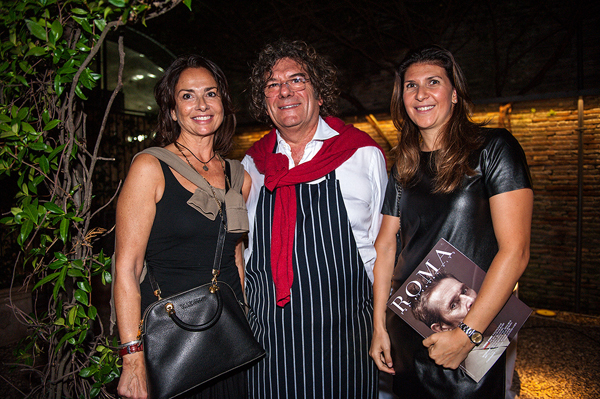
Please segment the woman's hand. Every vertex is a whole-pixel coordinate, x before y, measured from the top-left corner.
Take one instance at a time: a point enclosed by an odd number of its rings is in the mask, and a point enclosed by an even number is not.
[[[148,396],[146,382],[146,373],[143,352],[139,352],[123,356],[123,366],[120,379],[118,386],[118,393],[120,397],[135,399],[146,399]]]
[[[384,330],[376,331],[374,332],[369,353],[375,362],[379,370],[393,375],[395,372],[391,355],[391,345],[388,333]]]
[[[374,245],[377,252],[377,257],[374,265],[373,302],[373,330],[374,332],[369,353],[374,360],[380,370],[389,374],[395,374],[391,354],[391,345],[389,335],[386,328],[386,303],[389,297],[391,288],[391,282],[394,266],[396,247],[396,236],[399,226],[399,218],[383,214],[381,227]]]
[[[457,328],[453,330],[435,333],[430,336],[423,341],[423,345],[428,348],[429,357],[437,364],[450,369],[456,369],[466,358],[474,346],[467,335],[461,330]]]

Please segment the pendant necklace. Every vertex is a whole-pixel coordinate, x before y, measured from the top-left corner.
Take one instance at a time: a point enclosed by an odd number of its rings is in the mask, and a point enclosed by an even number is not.
[[[217,198],[216,193],[214,190],[214,188],[208,181],[191,163],[187,157],[183,152],[179,146],[180,145],[187,149],[192,155],[201,162],[204,163],[197,158],[189,149],[176,141],[174,143],[176,147],[190,166],[196,173],[202,177],[209,187],[212,193],[213,198],[216,202],[222,219],[223,221],[223,215],[222,206],[221,202]],[[232,186],[227,175],[225,172],[225,168],[224,161],[219,157],[220,162],[223,169],[224,174],[225,178],[226,190]],[[207,163],[210,162],[216,155],[216,151],[215,153]],[[205,166],[203,168],[206,172],[209,169]]]
[[[214,152],[212,157],[206,162],[205,162],[201,160],[188,148],[184,145],[176,141],[174,143],[175,145],[185,158],[185,156],[180,147],[180,146],[184,148],[190,152],[193,157],[201,163],[203,164],[203,169],[206,171],[210,170],[209,169],[207,165],[216,156],[216,152]]]

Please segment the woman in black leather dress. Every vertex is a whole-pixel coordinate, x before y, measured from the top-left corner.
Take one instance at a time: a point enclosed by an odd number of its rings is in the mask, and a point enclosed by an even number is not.
[[[437,46],[411,51],[401,64],[397,73],[391,107],[395,125],[400,132],[396,160],[389,183],[382,212],[384,216],[376,243],[377,257],[374,269],[374,333],[370,353],[381,371],[394,375],[394,392],[402,398],[505,398],[505,361],[503,355],[478,384],[458,367],[475,345],[463,330],[459,328],[434,334],[424,340],[407,324],[385,306],[391,291],[395,291],[414,270],[440,238],[444,238],[487,272],[486,278],[463,323],[476,331],[484,331],[504,305],[528,263],[533,199],[532,185],[524,153],[515,138],[506,129],[488,129],[470,119],[470,103],[463,74],[450,52]],[[395,264],[398,231],[401,243],[398,259]]]
[[[211,281],[215,252],[222,216],[222,203],[226,204],[227,226],[219,279],[231,286],[238,298],[242,298],[244,269],[239,240],[249,227],[245,202],[251,183],[240,162],[222,158],[231,147],[235,126],[235,118],[226,80],[220,68],[211,61],[197,55],[181,56],[167,69],[155,88],[155,97],[160,109],[155,144],[169,151],[186,163],[207,182],[207,187],[200,188],[151,154],[142,152],[134,158],[118,200],[116,227],[116,272],[114,294],[120,340],[126,349],[117,393],[124,398],[147,398],[146,373],[143,354],[137,344],[138,328],[144,309],[157,299],[153,294],[148,278],[139,283],[145,260],[152,270],[164,297],[188,290]],[[245,371],[217,379],[186,393],[184,398],[242,398],[247,396],[247,384]],[[225,171],[226,162],[230,165],[231,177],[227,178]]]

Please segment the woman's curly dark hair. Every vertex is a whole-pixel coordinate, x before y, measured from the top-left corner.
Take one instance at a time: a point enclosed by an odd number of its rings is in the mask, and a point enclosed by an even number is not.
[[[171,118],[171,111],[176,107],[175,89],[181,74],[189,68],[204,68],[211,73],[217,84],[217,89],[223,105],[224,119],[221,125],[216,132],[213,150],[221,155],[227,154],[232,146],[232,138],[234,134],[236,125],[235,110],[229,92],[228,83],[222,70],[213,62],[199,55],[193,54],[178,57],[167,69],[154,88],[154,96],[159,107],[159,111],[156,136],[152,145],[163,147],[176,141],[181,132],[180,125]]]
[[[337,85],[337,71],[334,65],[324,57],[319,55],[313,48],[302,41],[290,41],[281,39],[276,42],[268,45],[260,52],[257,60],[253,66],[250,81],[251,91],[250,112],[256,120],[266,123],[272,123],[267,112],[264,90],[267,82],[272,77],[272,69],[278,61],[284,58],[289,58],[299,63],[306,72],[315,92],[316,97],[322,99],[323,103],[320,108],[320,115],[324,117],[337,114],[337,99],[339,92]]]

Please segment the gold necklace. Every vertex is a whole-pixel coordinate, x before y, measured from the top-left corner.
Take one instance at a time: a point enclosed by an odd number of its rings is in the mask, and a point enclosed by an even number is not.
[[[212,192],[213,198],[216,202],[218,206],[220,216],[223,219],[222,203],[217,199],[216,194],[213,187],[208,181],[191,163],[185,154],[181,150],[175,141],[176,147],[190,166],[207,184]],[[224,162],[219,155],[219,160],[223,169],[226,185],[226,192],[228,187],[230,188],[231,186],[229,179],[225,170]],[[208,170],[208,167],[203,169]],[[193,155],[191,151],[189,152]],[[214,154],[213,157],[214,159]]]
[[[207,165],[217,154],[216,152],[213,152],[213,156],[206,162],[205,162],[201,160],[188,148],[184,145],[180,143],[177,141],[173,142],[178,149],[183,155],[183,153],[181,150],[180,146],[184,148],[190,152],[193,157],[203,164],[203,169],[206,171],[210,170],[209,169]]]

